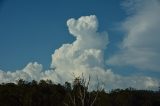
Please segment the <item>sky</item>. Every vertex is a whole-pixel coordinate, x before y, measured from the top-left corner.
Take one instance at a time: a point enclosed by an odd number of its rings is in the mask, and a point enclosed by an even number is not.
[[[22,78],[28,81],[44,79],[50,79],[54,82],[62,83],[65,81],[69,81],[73,80],[74,76],[79,76],[83,73],[87,78],[90,74],[92,79],[91,87],[95,86],[97,82],[97,76],[106,89],[133,87],[139,89],[158,89],[160,82],[160,41],[160,18],[160,0],[86,0],[68,0],[70,1],[55,0],[0,0],[0,78],[0,82],[14,82],[18,79]]]

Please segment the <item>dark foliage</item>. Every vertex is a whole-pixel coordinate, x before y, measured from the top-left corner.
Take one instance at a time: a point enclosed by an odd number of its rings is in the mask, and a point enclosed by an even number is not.
[[[74,85],[73,84],[73,88],[70,83],[66,82],[65,85],[55,84],[54,84],[49,80],[46,81],[42,80],[39,83],[33,80],[32,82],[27,82],[23,80],[19,80],[16,84],[12,83],[0,84],[0,106],[74,106],[71,99],[75,99],[76,106],[82,106],[81,99],[80,97],[79,99],[79,91],[81,91],[85,93],[85,97],[82,95],[84,102],[83,106],[160,106],[160,91],[137,90],[130,88],[124,90],[120,89],[113,90],[109,93],[107,93],[103,90],[100,90],[89,92],[86,87],[80,84]],[[95,99],[94,105],[92,103],[94,99]],[[96,99],[95,96],[97,96]]]

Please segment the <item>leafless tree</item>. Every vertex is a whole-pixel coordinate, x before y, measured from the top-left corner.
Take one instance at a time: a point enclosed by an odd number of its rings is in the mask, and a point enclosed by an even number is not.
[[[94,95],[94,99],[92,95],[92,99],[91,97],[91,93],[89,92],[88,91],[90,83],[90,78],[91,80],[90,75],[87,81],[82,73],[82,76],[80,77],[76,77],[74,78],[73,87],[73,91],[75,87],[76,91],[76,92],[69,93],[68,95],[70,99],[68,102],[72,104],[63,103],[66,105],[64,106],[71,106],[69,105],[76,106],[93,106],[95,103],[98,97],[98,94],[101,89],[100,89],[98,77],[97,80],[98,85],[97,83],[96,94]]]

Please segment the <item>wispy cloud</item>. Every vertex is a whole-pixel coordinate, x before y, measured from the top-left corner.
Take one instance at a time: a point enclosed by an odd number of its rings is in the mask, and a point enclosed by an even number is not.
[[[133,66],[140,69],[147,70],[156,71],[160,71],[160,40],[160,13],[160,1],[158,0],[127,0],[127,2],[123,3],[123,6],[127,7],[127,11],[130,13],[129,15],[123,23],[122,26],[126,34],[123,41],[121,45],[121,50],[110,58],[107,62],[108,64],[124,66],[125,65]]]

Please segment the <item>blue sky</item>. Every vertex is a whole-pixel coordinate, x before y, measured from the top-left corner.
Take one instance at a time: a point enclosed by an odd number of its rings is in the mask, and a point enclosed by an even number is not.
[[[105,1],[107,0],[96,1],[98,0],[87,0],[89,1],[83,0],[78,1],[72,0],[68,1],[56,0],[58,1],[49,0],[45,1],[43,0],[13,0],[2,0],[1,4],[0,17],[0,47],[1,51],[0,60],[0,68],[7,70],[13,70],[21,68],[26,64],[31,61],[37,61],[43,64],[45,68],[49,67],[51,60],[51,55],[55,49],[59,48],[63,43],[71,42],[75,39],[69,35],[68,30],[66,26],[66,21],[72,17],[77,18],[81,16],[90,15],[94,14],[98,17],[100,25],[100,29],[109,31],[109,33],[112,33],[110,37],[110,41],[117,42],[121,38],[122,34],[115,33],[111,30],[119,21],[123,20],[125,14],[120,5],[121,1],[113,0]],[[111,51],[112,53],[112,48]]]
[[[160,26],[156,24],[160,22],[159,18],[154,18],[159,16],[158,8],[159,4],[158,0],[151,0],[153,8],[149,8],[150,1],[140,0],[126,0],[126,2],[123,0],[69,0],[66,1],[58,0],[0,0],[0,70],[3,70],[5,72],[9,71],[14,72],[17,70],[22,70],[29,63],[34,62],[38,62],[37,64],[43,64],[43,70],[49,70],[52,61],[51,55],[55,53],[53,52],[64,44],[73,42],[77,39],[71,35],[68,29],[69,27],[66,23],[68,19],[73,18],[77,19],[82,16],[86,16],[95,15],[99,22],[98,32],[107,31],[109,40],[107,47],[104,52],[105,67],[112,69],[112,73],[113,72],[119,75],[126,76],[148,76],[152,78],[158,82],[160,75],[160,66],[159,62],[160,56],[159,54],[160,48],[157,46],[160,38],[158,29],[159,30]],[[147,19],[147,14],[150,14]],[[149,37],[152,35],[154,37]]]

